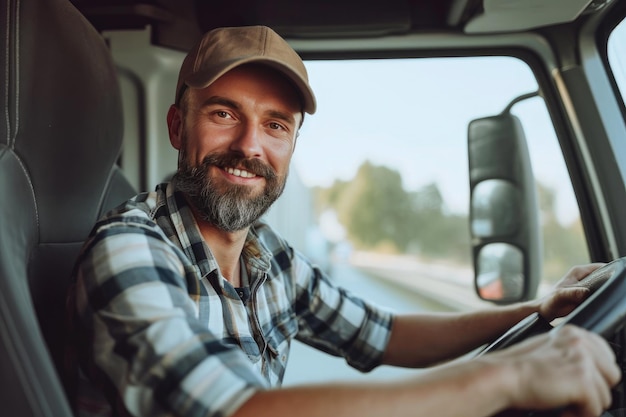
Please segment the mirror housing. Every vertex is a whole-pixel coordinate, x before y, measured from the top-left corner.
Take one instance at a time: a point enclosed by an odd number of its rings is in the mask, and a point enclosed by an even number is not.
[[[509,113],[510,106],[500,115],[473,120],[468,126],[468,147],[470,190],[470,227],[475,274],[475,290],[480,298],[499,304],[503,304],[532,299],[536,294],[542,268],[541,232],[536,188],[527,145],[522,126],[517,117]]]

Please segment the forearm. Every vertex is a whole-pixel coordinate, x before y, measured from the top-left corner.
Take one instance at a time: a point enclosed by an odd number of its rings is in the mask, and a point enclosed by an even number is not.
[[[486,416],[507,410],[552,410],[565,407],[574,415],[600,415],[611,403],[611,388],[620,380],[621,373],[612,350],[600,336],[572,326],[565,326],[557,331],[539,335],[508,348],[467,361],[457,361],[420,373],[414,378],[394,383],[371,385],[334,385],[319,387],[314,386],[257,392],[234,413],[234,417],[277,417],[297,415],[301,417],[348,417],[357,416],[362,417],[388,415],[396,417],[411,416],[458,416],[471,417]]]
[[[538,302],[533,301],[504,307],[499,307],[468,313],[444,313],[404,315],[395,318],[389,343],[386,349],[383,359],[384,364],[407,367],[422,367],[431,365],[455,358],[494,340],[519,321],[538,310]]]
[[[257,417],[270,416],[274,417],[298,415],[302,417],[349,417],[358,416],[362,417],[390,415],[395,417],[410,416],[457,416],[462,415],[466,417],[491,415],[507,406],[508,395],[502,395],[508,385],[502,378],[510,378],[502,366],[489,366],[484,363],[472,361],[441,367],[434,372],[425,372],[414,378],[392,383],[349,385],[343,384],[297,387],[270,391],[258,392],[239,409],[235,416],[240,417],[252,416]]]

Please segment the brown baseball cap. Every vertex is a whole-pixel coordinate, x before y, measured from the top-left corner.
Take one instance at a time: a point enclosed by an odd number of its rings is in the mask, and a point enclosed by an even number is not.
[[[303,110],[312,115],[316,110],[316,99],[308,81],[308,75],[302,59],[288,43],[274,31],[268,27],[262,26],[245,26],[236,27],[219,28],[207,32],[186,56],[180,69],[176,92],[176,103],[178,103],[185,88],[189,87],[198,89],[205,88],[229,71],[238,66],[248,63],[259,63],[267,65],[279,71],[290,79],[302,96]]]

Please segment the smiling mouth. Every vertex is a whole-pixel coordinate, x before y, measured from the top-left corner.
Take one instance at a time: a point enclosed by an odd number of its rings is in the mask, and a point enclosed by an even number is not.
[[[224,170],[231,175],[243,178],[252,178],[257,176],[257,175],[250,172],[242,169],[229,167],[225,167]]]

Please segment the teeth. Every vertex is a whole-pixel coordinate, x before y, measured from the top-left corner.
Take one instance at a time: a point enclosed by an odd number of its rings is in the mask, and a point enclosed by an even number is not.
[[[245,178],[251,178],[255,176],[255,174],[249,172],[244,170],[228,167],[224,169],[229,173],[229,174]]]

